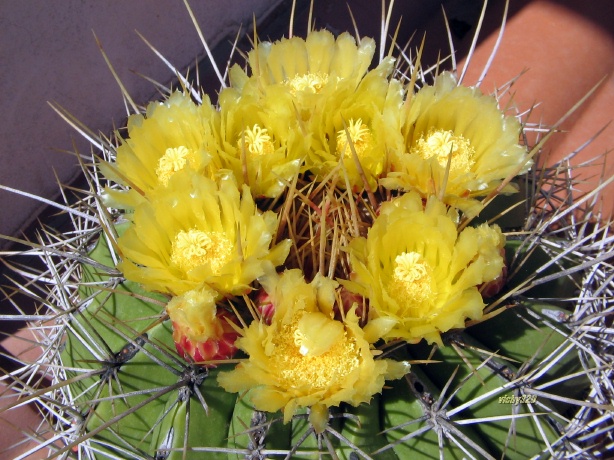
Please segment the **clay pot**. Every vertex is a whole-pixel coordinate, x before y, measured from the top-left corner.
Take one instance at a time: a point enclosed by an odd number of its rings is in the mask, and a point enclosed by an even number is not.
[[[511,102],[521,113],[536,105],[529,117],[529,122],[552,126],[597,84],[602,82],[592,95],[559,126],[561,132],[553,135],[546,146],[541,161],[553,164],[571,155],[570,163],[579,167],[572,174],[582,182],[577,185],[575,199],[597,187],[601,178],[608,179],[614,175],[614,157],[603,158],[608,151],[614,148],[614,126],[608,126],[614,117],[614,11],[607,0],[597,0],[589,2],[536,0],[528,2],[509,18],[498,52],[486,77],[480,84],[484,92],[491,92],[523,73],[512,86],[512,91],[502,98],[504,104]],[[478,45],[463,80],[464,84],[476,84],[498,38],[496,31]],[[614,182],[602,192],[602,218],[607,219],[613,215],[614,199]],[[604,128],[603,132],[584,147],[585,143]],[[600,155],[589,166],[579,166]]]

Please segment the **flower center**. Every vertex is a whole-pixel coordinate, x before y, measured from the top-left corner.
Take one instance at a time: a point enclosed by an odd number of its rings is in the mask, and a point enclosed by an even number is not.
[[[427,159],[435,157],[440,165],[445,168],[447,165],[449,156],[451,156],[450,174],[457,176],[469,172],[474,164],[475,150],[468,140],[461,135],[455,135],[453,131],[447,130],[435,129],[431,128],[426,137],[423,134],[417,142],[416,146],[411,149],[411,153],[418,153],[422,158]]]
[[[289,80],[286,80],[286,84],[290,86],[291,91],[294,95],[300,91],[308,92],[316,94],[320,93],[322,89],[328,82],[329,76],[323,72],[317,72],[315,73],[308,73],[301,75],[297,75],[293,78]]]
[[[187,231],[182,230],[176,236],[171,249],[171,261],[182,270],[187,272],[199,266],[208,265],[214,274],[219,274],[220,270],[229,262],[232,256],[233,245],[224,234],[217,232],[206,232],[194,229]]]
[[[347,134],[345,128],[337,132],[337,153],[351,159],[353,155],[351,147],[348,141],[348,133],[356,153],[359,158],[363,158],[365,154],[371,147],[373,143],[373,140],[371,132],[367,125],[363,123],[361,118],[359,118],[355,121],[351,118],[347,127]]]
[[[283,325],[281,329],[274,339],[275,351],[271,357],[273,368],[278,369],[279,386],[290,389],[308,388],[310,392],[317,391],[335,391],[342,386],[351,372],[359,366],[358,347],[354,339],[348,338],[345,331],[340,335],[339,339],[330,344],[326,350],[316,355],[309,353],[306,348],[304,335],[299,330],[299,321],[303,315],[299,314],[294,317],[291,323]]]
[[[195,159],[193,152],[184,146],[180,146],[175,148],[167,148],[165,154],[159,159],[157,169],[155,170],[159,182],[165,186],[167,185],[170,178],[174,173],[183,169],[189,162],[192,163]]]
[[[408,314],[413,317],[421,317],[428,312],[430,306],[434,300],[436,293],[433,288],[432,269],[419,253],[415,252],[404,252],[395,258],[395,267],[393,277],[389,285],[389,294],[404,306]]]
[[[275,148],[273,144],[266,128],[261,128],[257,123],[253,127],[245,129],[239,138],[239,145],[243,145],[245,149],[249,152],[250,156],[259,156],[272,154],[275,150]]]

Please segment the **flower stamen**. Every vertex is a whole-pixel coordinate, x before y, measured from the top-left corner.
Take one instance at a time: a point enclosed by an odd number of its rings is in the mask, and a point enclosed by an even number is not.
[[[373,145],[373,138],[369,127],[363,123],[361,118],[358,118],[355,122],[354,119],[350,119],[347,128],[347,134],[345,128],[337,132],[337,153],[348,158],[352,158],[352,150],[350,145],[348,142],[348,133],[357,155],[359,158],[363,158],[365,154]]]
[[[418,252],[404,252],[395,258],[395,266],[393,276],[389,286],[390,295],[402,304],[407,305],[413,317],[420,317],[425,312],[435,296],[433,286],[432,271],[430,266]]]
[[[244,148],[248,151],[251,156],[259,156],[268,155],[274,153],[275,148],[267,129],[265,128],[261,128],[257,123],[253,127],[245,129],[239,138],[239,145],[243,144]]]
[[[156,171],[155,171],[159,181],[162,185],[167,186],[169,180],[175,172],[177,172],[185,168],[188,163],[192,163],[194,160],[194,153],[183,145],[175,148],[167,148],[164,155],[158,160],[158,165]]]
[[[286,84],[290,86],[292,94],[294,95],[298,92],[308,92],[316,94],[320,93],[323,87],[328,83],[329,75],[323,72],[310,73],[310,72],[302,75],[296,75],[292,79],[286,80]]]
[[[283,326],[278,333],[274,340],[276,346],[274,355],[271,356],[272,368],[279,369],[280,386],[284,388],[310,388],[314,391],[324,390],[329,392],[341,387],[351,372],[359,366],[359,355],[355,339],[348,338],[347,333],[343,333],[339,340],[335,341],[327,351],[315,356],[309,353],[303,344],[302,335],[299,331],[299,322],[302,315],[296,315],[290,323]]]
[[[206,232],[194,229],[187,231],[182,230],[176,236],[172,244],[171,255],[171,261],[182,270],[187,272],[201,265],[209,265],[214,274],[218,275],[221,270],[231,259],[233,246],[226,236],[218,232]]]
[[[469,172],[475,163],[475,150],[469,141],[461,135],[456,135],[452,130],[435,129],[431,128],[425,137],[424,133],[411,150],[411,153],[417,153],[424,159],[428,159],[435,156],[439,164],[443,167],[447,166],[449,156],[452,156],[450,168],[450,173],[455,176]]]

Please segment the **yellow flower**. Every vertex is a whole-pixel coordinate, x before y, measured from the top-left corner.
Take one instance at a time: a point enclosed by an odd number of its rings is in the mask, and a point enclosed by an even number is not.
[[[220,159],[224,168],[232,170],[239,181],[249,185],[254,196],[273,198],[278,197],[299,171],[306,151],[306,137],[301,135],[295,115],[286,103],[287,113],[282,112],[284,105],[280,105],[275,98],[260,98],[256,95],[241,93],[233,88],[226,88],[220,95]]]
[[[387,60],[375,69],[367,73],[353,93],[334,95],[324,101],[320,117],[312,117],[308,125],[313,135],[311,154],[306,163],[306,168],[323,177],[342,163],[349,180],[350,187],[354,190],[362,190],[365,184],[361,170],[371,190],[376,187],[378,178],[387,167],[387,159],[389,151],[401,148],[403,141],[400,129],[400,116],[403,99],[402,85],[396,79],[388,79],[393,67],[393,61]],[[342,175],[339,185],[346,186]]]
[[[181,330],[186,337],[192,341],[203,341],[221,336],[223,330],[216,318],[217,309],[216,304],[217,292],[213,291],[206,287],[189,291],[180,296],[173,297],[166,306],[166,310],[170,318],[174,325],[174,331]]]
[[[132,224],[120,238],[118,243],[124,259],[119,265],[126,278],[141,283],[148,289],[178,295],[205,285],[223,295],[227,294],[238,295],[249,291],[251,282],[263,274],[265,270],[283,263],[289,251],[290,241],[284,241],[270,248],[277,223],[277,216],[272,212],[258,212],[248,187],[244,186],[241,194],[232,175],[220,178],[219,183],[189,171],[181,171],[172,176],[163,192],[156,194],[153,200],[141,203],[135,210]]]
[[[367,72],[373,57],[375,42],[369,38],[364,38],[358,43],[346,32],[335,38],[330,32],[323,30],[310,33],[306,39],[295,37],[273,43],[263,42],[248,55],[252,77],[236,66],[231,72],[232,86],[244,97],[248,94],[271,114],[268,120],[289,120],[296,136],[307,141],[310,152],[305,159],[304,169],[325,176],[342,162],[352,189],[362,189],[365,183],[358,170],[362,169],[371,190],[377,185],[377,180],[385,168],[389,143],[398,149],[402,142],[400,131],[400,109],[403,98],[402,85],[389,77],[394,67],[394,59],[386,58],[373,71]],[[341,175],[338,185],[345,187],[345,178]],[[352,150],[356,151],[360,167],[356,163]]]
[[[231,358],[236,351],[235,341],[239,335],[233,326],[239,324],[238,319],[231,313],[223,309],[218,310],[216,306],[216,298],[219,294],[204,286],[203,288],[189,291],[180,296],[173,297],[165,307],[173,326],[173,337],[178,353],[185,358],[198,362]]]
[[[272,412],[283,410],[285,423],[289,421],[298,408],[310,407],[310,420],[318,433],[324,431],[328,418],[328,408],[345,402],[354,405],[369,401],[373,395],[381,391],[385,380],[399,378],[408,371],[408,364],[385,359],[374,360],[375,352],[359,326],[354,307],[347,313],[342,321],[334,320],[333,309],[335,304],[337,283],[318,275],[311,284],[305,283],[301,270],[290,270],[279,276],[271,276],[262,280],[275,308],[271,325],[255,320],[244,332],[243,336],[235,344],[249,355],[249,359],[241,363],[232,371],[220,373],[218,380],[221,386],[231,392],[242,392],[249,389],[252,402],[257,409]]]
[[[334,90],[339,82],[348,82],[355,88],[368,69],[375,50],[375,41],[369,38],[363,38],[358,45],[353,37],[347,33],[343,33],[336,38],[329,31],[322,30],[309,33],[306,39],[298,37],[284,38],[274,43],[268,42],[260,42],[257,48],[249,52],[248,59],[252,75],[259,86],[264,87],[283,83],[300,101],[305,96],[308,100],[311,96]],[[230,76],[233,87],[242,90],[249,78],[245,72],[236,65],[231,70]]]
[[[477,286],[494,279],[501,274],[504,262],[501,255],[504,238],[498,227],[481,226],[457,232],[456,215],[434,197],[429,198],[425,207],[420,194],[410,192],[390,202],[385,203],[366,237],[353,240],[349,245],[350,263],[353,273],[351,281],[342,282],[348,289],[369,298],[369,321],[364,330],[371,341],[380,337],[388,340],[400,338],[414,344],[424,338],[429,342],[442,344],[440,334],[453,328],[463,328],[466,318],[477,319],[481,317],[484,304]]]
[[[249,53],[248,57],[251,76],[236,65],[230,71],[231,85],[243,95],[248,94],[258,95],[262,103],[274,106],[277,116],[284,120],[296,118],[303,123],[310,123],[321,118],[324,110],[323,103],[331,97],[342,100],[354,92],[370,66],[375,48],[375,42],[369,38],[364,38],[357,44],[354,38],[346,32],[335,38],[328,30],[310,32],[306,39],[295,37],[274,42],[260,42],[257,47]],[[309,131],[305,129],[303,133],[304,137]]]
[[[505,117],[499,108],[495,98],[481,93],[479,89],[457,86],[455,79],[448,72],[437,76],[434,86],[425,86],[408,101],[409,109],[402,128],[405,138],[405,147],[391,156],[391,173],[380,182],[388,189],[417,190],[422,196],[439,195],[445,184],[444,201],[473,216],[481,210],[475,197],[486,195],[500,184],[503,179],[520,167],[520,173],[526,172],[531,166],[525,147],[518,145],[521,125],[514,117]],[[447,184],[444,179],[449,158],[451,162]],[[502,192],[509,193],[514,192],[514,187],[509,186]]]
[[[214,171],[218,168],[217,161],[211,156],[215,149],[215,139],[213,135],[213,127],[218,115],[206,96],[201,105],[195,104],[187,93],[175,92],[166,101],[150,103],[145,114],[132,115],[128,120],[128,136],[117,149],[116,163],[104,163],[99,166],[106,177],[131,188],[127,193],[107,189],[105,196],[108,205],[121,208],[133,207],[161,187],[166,187],[170,178],[178,171],[189,169],[202,173],[209,167]]]

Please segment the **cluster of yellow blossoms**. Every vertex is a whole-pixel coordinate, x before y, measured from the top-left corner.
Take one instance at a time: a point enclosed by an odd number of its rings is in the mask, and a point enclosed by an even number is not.
[[[118,147],[116,161],[100,165],[106,176],[122,186],[105,190],[106,204],[124,210],[130,224],[117,243],[123,257],[119,267],[127,278],[170,297],[166,310],[173,324],[178,351],[194,362],[229,359],[238,349],[247,355],[234,369],[220,374],[219,385],[231,392],[251,391],[250,398],[257,410],[282,411],[287,422],[299,408],[310,407],[310,419],[317,432],[325,430],[329,407],[367,402],[384,387],[384,380],[399,378],[408,371],[408,364],[382,358],[376,344],[399,339],[413,344],[423,339],[440,344],[442,332],[463,327],[467,318],[480,319],[484,305],[480,287],[502,276],[504,236],[496,226],[458,227],[462,216],[475,216],[481,209],[479,198],[495,190],[507,177],[530,168],[525,149],[518,144],[520,126],[516,119],[504,116],[493,97],[482,95],[478,89],[458,86],[452,75],[442,72],[431,85],[414,92],[394,77],[394,59],[386,58],[369,71],[376,44],[366,37],[357,43],[350,35],[316,31],[303,39],[295,37],[274,43],[262,42],[248,54],[248,69],[230,68],[230,86],[221,91],[216,106],[205,96],[196,104],[187,93],[176,92],[163,102],[150,104],[144,114],[130,117],[127,136]],[[312,251],[302,251],[288,223],[299,218],[292,213],[311,207],[322,217],[333,196],[354,207],[337,215],[361,216],[359,225],[344,225],[333,219],[335,240],[345,242],[337,257],[327,257],[332,266],[327,277],[306,261],[318,248],[331,253],[328,243],[312,242]],[[313,219],[302,226],[316,240],[324,224]],[[304,197],[300,205],[293,201],[296,196]]]

